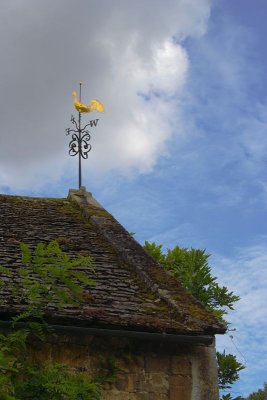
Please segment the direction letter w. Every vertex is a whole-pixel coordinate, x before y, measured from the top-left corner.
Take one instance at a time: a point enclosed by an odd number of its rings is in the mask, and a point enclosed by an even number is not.
[[[91,120],[90,122],[90,126],[93,127],[95,126],[96,127],[99,120],[100,119],[94,119],[96,120]]]

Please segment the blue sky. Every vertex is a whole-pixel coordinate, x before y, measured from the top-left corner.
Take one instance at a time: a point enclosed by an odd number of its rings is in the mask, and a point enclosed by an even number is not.
[[[262,0],[219,0],[212,3],[208,0],[163,0],[98,2],[74,1],[51,1],[15,0],[0,5],[0,38],[2,51],[0,67],[0,104],[1,114],[0,159],[0,189],[2,193],[41,196],[65,197],[69,188],[77,187],[77,160],[68,156],[68,138],[64,135],[73,109],[71,93],[82,79],[84,100],[97,97],[106,105],[106,111],[92,135],[92,151],[83,166],[83,185],[142,243],[147,240],[163,244],[165,249],[176,245],[206,249],[212,255],[211,263],[220,282],[242,297],[235,310],[229,317],[236,331],[218,339],[218,347],[236,354],[247,366],[233,392],[244,395],[261,387],[266,379],[267,352],[266,327],[267,274],[266,225],[267,187],[266,176],[267,138],[266,24],[267,2]]]

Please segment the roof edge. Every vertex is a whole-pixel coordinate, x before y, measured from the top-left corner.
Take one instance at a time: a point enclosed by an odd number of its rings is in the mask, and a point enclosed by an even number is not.
[[[132,338],[144,340],[151,340],[159,342],[186,343],[191,344],[214,345],[214,335],[186,335],[178,334],[160,333],[140,331],[136,331],[113,329],[106,329],[86,327],[82,327],[63,325],[54,325],[48,324],[49,329],[53,330],[57,333],[66,335],[66,333],[81,336],[99,336],[122,337]],[[0,326],[9,327],[13,326],[13,322],[0,320]],[[15,324],[15,328],[21,329],[28,326],[28,324],[23,322],[19,322]]]

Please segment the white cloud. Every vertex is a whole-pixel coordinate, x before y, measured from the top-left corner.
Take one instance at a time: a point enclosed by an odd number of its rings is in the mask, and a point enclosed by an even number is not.
[[[173,41],[172,37],[181,38],[202,35],[205,31],[210,9],[210,0],[192,0],[185,2],[181,0],[130,2],[118,0],[113,2],[61,1],[26,1],[1,4],[0,42],[2,50],[0,67],[0,105],[3,116],[1,123],[0,164],[2,185],[11,185],[24,188],[36,181],[46,182],[58,179],[66,161],[62,156],[64,150],[67,154],[68,139],[64,135],[64,130],[73,111],[71,92],[76,89],[80,80],[84,82],[83,99],[98,98],[106,105],[106,111],[93,135],[93,151],[90,155],[90,163],[84,163],[85,173],[89,170],[105,170],[117,169],[124,173],[130,170],[146,172],[151,170],[159,157],[165,150],[166,142],[172,133],[170,122],[175,108],[173,97],[181,92],[186,82],[188,60],[186,52],[182,45]],[[28,177],[22,183],[21,175]]]

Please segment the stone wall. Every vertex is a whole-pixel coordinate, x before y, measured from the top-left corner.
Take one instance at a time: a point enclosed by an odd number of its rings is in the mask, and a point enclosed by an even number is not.
[[[132,339],[87,336],[87,337],[61,336],[51,336],[46,344],[34,345],[34,356],[39,362],[48,359],[66,364],[81,371],[87,371],[93,375],[101,368],[111,377],[115,377],[113,381],[104,383],[102,400],[218,400],[217,377],[217,371],[214,348],[201,345],[170,344],[155,342],[148,342]]]

